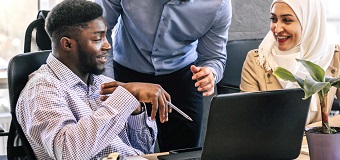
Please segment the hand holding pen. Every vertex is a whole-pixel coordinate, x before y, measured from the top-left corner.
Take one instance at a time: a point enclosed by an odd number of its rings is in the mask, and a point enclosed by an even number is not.
[[[150,103],[152,104],[151,119],[154,120],[157,112],[159,113],[159,118],[161,123],[168,121],[168,113],[171,112],[171,108],[172,108],[189,120],[192,121],[192,119],[182,111],[168,101],[170,101],[170,96],[160,85],[148,83],[133,82],[129,83],[123,83],[118,81],[114,81],[112,82],[102,84],[100,94],[102,95],[101,100],[103,101],[107,99],[107,94],[109,94],[113,93],[115,89],[119,86],[122,86],[138,99],[138,101],[143,102]]]
[[[168,121],[168,112],[172,110],[168,107],[168,103],[167,102],[171,100],[170,96],[160,85],[156,84],[149,83],[135,82],[125,83],[117,81],[113,81],[111,82],[102,84],[100,94],[102,95],[101,98],[102,101],[106,100],[109,94],[113,93],[119,86],[124,88],[129,92],[140,102],[151,103],[152,107],[151,114],[151,119],[154,120],[158,111],[159,114],[159,119],[161,123]]]

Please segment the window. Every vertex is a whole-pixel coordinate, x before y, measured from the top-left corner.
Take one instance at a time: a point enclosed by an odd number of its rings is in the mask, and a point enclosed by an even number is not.
[[[31,0],[27,1],[17,0],[0,0],[0,62],[0,113],[9,112],[9,105],[7,85],[7,73],[6,69],[8,65],[9,60],[15,55],[23,52],[24,40],[25,32],[28,25],[34,20],[35,20],[39,9],[49,10],[54,6],[62,0]]]
[[[329,30],[332,34],[330,38],[335,42],[335,43],[340,44],[340,1],[338,0],[326,0],[325,3],[327,18],[327,20],[329,24]]]
[[[4,0],[0,0],[0,20],[1,18],[0,25],[0,62],[1,60],[0,67],[0,112],[9,112],[9,105],[7,85],[7,73],[6,69],[9,61],[11,57],[19,53],[23,52],[23,47],[24,33],[26,28],[31,21],[36,18],[37,11],[38,9],[37,0],[24,1],[20,0],[10,0],[12,1]]]

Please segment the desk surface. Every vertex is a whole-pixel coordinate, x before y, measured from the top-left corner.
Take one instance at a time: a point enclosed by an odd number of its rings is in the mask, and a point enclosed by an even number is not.
[[[340,115],[337,115],[329,119],[329,122],[331,126],[340,127]],[[157,156],[161,155],[165,155],[169,154],[168,152],[164,152],[162,153],[158,153],[141,156],[149,160],[158,160]],[[296,160],[310,160],[309,155],[302,150],[301,154],[299,156]],[[308,150],[307,141],[305,135],[303,138],[302,146],[307,148],[305,148],[303,149],[308,151]],[[321,126],[321,122],[318,122],[314,123],[307,126],[312,127]],[[135,157],[135,158],[139,159],[136,157]]]

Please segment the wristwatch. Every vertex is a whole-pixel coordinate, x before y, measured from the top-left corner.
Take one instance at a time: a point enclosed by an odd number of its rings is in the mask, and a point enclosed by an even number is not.
[[[217,78],[215,73],[213,72],[212,72],[215,83],[216,81]]]
[[[139,113],[143,113],[146,109],[145,108],[146,106],[144,102],[141,102],[141,112]]]

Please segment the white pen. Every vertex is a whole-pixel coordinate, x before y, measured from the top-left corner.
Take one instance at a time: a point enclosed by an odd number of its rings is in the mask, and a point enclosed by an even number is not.
[[[170,102],[168,102],[168,106],[169,105],[180,114],[186,118],[187,119],[191,121],[193,121],[189,116],[174,105]]]

